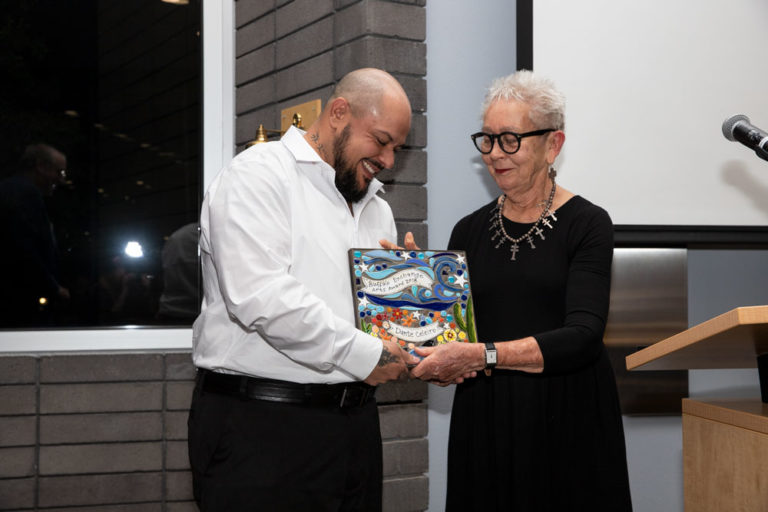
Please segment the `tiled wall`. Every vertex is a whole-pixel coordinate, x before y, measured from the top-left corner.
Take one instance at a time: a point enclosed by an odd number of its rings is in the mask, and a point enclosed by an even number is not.
[[[186,421],[193,383],[194,371],[189,353],[123,353],[116,354],[0,356],[0,510],[78,510],[99,512],[157,511],[178,512],[198,510],[193,502],[186,441],[187,435]],[[427,462],[426,385],[418,382],[383,385],[377,395],[380,406],[382,435],[384,439],[385,511],[424,510],[427,505]]]

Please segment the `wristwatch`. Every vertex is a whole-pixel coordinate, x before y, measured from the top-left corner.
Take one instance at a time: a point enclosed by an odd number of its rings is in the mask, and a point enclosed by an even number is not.
[[[490,342],[485,344],[485,372],[486,376],[490,376],[492,370],[497,364],[497,351],[494,343]]]

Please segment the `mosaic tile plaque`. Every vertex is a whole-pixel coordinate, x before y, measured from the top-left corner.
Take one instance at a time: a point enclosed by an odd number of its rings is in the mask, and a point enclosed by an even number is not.
[[[461,251],[403,250],[368,249],[355,248],[349,250],[350,266],[357,327],[365,332],[381,339],[392,339],[408,350],[418,346],[454,342],[477,342],[469,273],[465,253]]]

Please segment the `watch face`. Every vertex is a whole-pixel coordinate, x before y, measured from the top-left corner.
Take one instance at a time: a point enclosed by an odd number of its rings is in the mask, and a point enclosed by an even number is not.
[[[496,364],[497,360],[497,352],[494,350],[487,350],[486,353],[486,364]]]

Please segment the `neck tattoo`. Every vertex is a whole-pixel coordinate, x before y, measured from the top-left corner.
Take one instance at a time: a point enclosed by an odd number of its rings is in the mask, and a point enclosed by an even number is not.
[[[317,149],[321,154],[324,160],[328,161],[325,146],[319,142],[319,135],[316,131],[310,134],[310,138],[315,145]]]
[[[511,261],[516,261],[516,255],[520,249],[519,242],[524,241],[528,243],[531,249],[535,249],[534,239],[532,235],[538,236],[541,240],[545,240],[544,231],[540,226],[541,223],[548,228],[553,229],[553,222],[558,221],[554,211],[551,210],[556,190],[556,185],[555,180],[556,172],[554,168],[550,168],[549,174],[552,184],[551,191],[547,200],[536,205],[542,207],[542,213],[530,229],[524,234],[517,238],[512,237],[506,232],[503,221],[503,211],[506,195],[502,195],[492,213],[490,220],[490,225],[489,230],[496,230],[491,237],[492,242],[499,238],[495,245],[496,249],[500,248],[506,241],[510,242]]]

